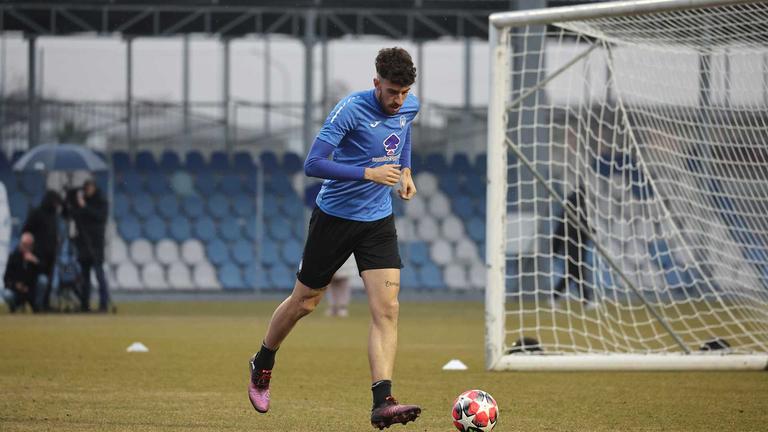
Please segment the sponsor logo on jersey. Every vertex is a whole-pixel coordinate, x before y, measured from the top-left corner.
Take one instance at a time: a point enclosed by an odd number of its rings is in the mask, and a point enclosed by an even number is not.
[[[381,122],[382,121],[376,121],[371,123],[370,122],[370,127],[373,128],[377,127]]]
[[[400,127],[402,130],[405,126],[407,121],[406,122],[406,117],[403,115],[401,115],[400,118]]]
[[[386,148],[387,156],[391,156],[395,154],[400,143],[400,139],[395,133],[391,133],[383,142],[385,150]]]

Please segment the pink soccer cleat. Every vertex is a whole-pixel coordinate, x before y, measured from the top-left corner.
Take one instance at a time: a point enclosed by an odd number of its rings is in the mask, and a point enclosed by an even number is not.
[[[265,413],[269,410],[270,398],[270,393],[269,386],[271,378],[271,370],[266,369],[260,370],[255,370],[253,358],[249,361],[250,376],[248,388],[249,399],[255,409],[260,413]]]
[[[381,430],[397,423],[405,424],[411,421],[415,421],[421,412],[421,408],[415,405],[400,405],[392,396],[388,396],[385,402],[371,411],[371,424],[376,428]]]

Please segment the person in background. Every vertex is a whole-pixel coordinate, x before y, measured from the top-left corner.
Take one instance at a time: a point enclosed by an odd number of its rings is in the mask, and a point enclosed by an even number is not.
[[[107,312],[110,301],[108,286],[104,270],[105,233],[108,214],[108,203],[93,180],[86,180],[76,196],[76,205],[72,212],[77,230],[76,242],[79,260],[82,271],[83,282],[81,304],[82,311],[86,312],[90,311],[91,283],[91,270],[94,270],[99,287],[99,312]]]
[[[11,313],[24,308],[28,303],[34,312],[39,311],[43,301],[43,296],[48,285],[48,278],[41,272],[40,261],[33,252],[34,246],[34,237],[29,233],[22,233],[18,247],[9,255],[3,279],[5,287],[3,297],[8,305]]]
[[[51,281],[59,239],[58,238],[58,219],[62,206],[62,199],[56,191],[48,190],[43,197],[40,205],[31,211],[23,226],[22,232],[31,234],[34,241],[34,247],[33,252],[39,261],[40,272],[45,275],[49,282],[40,294],[42,301],[38,306],[42,312],[50,309]]]
[[[350,279],[358,274],[357,267],[353,256],[350,257],[334,275],[328,287],[328,307],[326,311],[326,316],[346,318],[349,315],[348,309],[351,298],[351,290]]]

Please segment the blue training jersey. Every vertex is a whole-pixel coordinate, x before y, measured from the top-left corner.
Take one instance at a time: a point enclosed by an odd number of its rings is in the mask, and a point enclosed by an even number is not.
[[[410,141],[411,125],[419,110],[419,102],[416,96],[409,94],[398,112],[391,116],[384,112],[375,96],[375,88],[352,94],[341,100],[331,112],[321,128],[317,138],[334,146],[333,160],[346,165],[371,168],[386,164],[401,164],[411,155],[401,155],[406,143]],[[318,207],[327,214],[356,221],[373,221],[388,217],[392,212],[391,187],[364,180],[325,180],[316,200]]]

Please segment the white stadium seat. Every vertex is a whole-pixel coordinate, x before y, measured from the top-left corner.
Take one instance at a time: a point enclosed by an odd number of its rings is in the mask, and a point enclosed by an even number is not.
[[[436,176],[428,172],[423,172],[416,175],[414,179],[414,182],[418,191],[425,196],[429,196],[435,193],[438,189],[438,180]]]
[[[479,252],[475,243],[470,240],[463,238],[456,243],[455,254],[455,260],[460,263],[467,264],[473,264],[480,263],[480,259]]]
[[[167,272],[168,282],[171,288],[176,289],[188,290],[194,288],[189,267],[181,262],[177,262],[170,265]]]
[[[168,289],[168,284],[165,277],[165,272],[162,266],[157,263],[150,263],[143,266],[142,271],[142,279],[146,288],[151,289]]]
[[[469,274],[469,281],[472,288],[479,289],[484,289],[486,281],[486,270],[485,266],[481,263],[476,263],[470,267]]]
[[[404,203],[406,216],[407,216],[413,219],[417,219],[423,217],[426,211],[426,205],[425,200],[422,196],[418,195],[410,200]]]
[[[124,262],[117,266],[116,277],[117,286],[122,289],[143,289],[143,284],[139,276],[137,266],[130,262]]]
[[[469,289],[470,285],[467,280],[467,274],[465,266],[459,265],[450,265],[445,267],[443,274],[443,277],[448,288],[454,290],[462,290]]]
[[[416,239],[416,231],[414,222],[412,219],[405,217],[401,217],[396,219],[396,228],[399,241],[411,241]]]
[[[131,261],[136,264],[148,264],[154,262],[155,258],[154,256],[152,244],[148,241],[144,239],[140,239],[133,241],[130,245],[130,253]]]
[[[157,258],[159,262],[165,265],[169,265],[180,261],[179,252],[179,248],[177,244],[173,240],[167,239],[163,239],[158,242],[155,248],[155,253]]]
[[[215,269],[208,263],[200,263],[195,266],[193,272],[193,279],[195,287],[202,289],[220,289],[221,287],[217,278]]]
[[[453,252],[453,248],[450,242],[441,239],[432,243],[430,250],[430,256],[433,262],[441,266],[445,266],[453,263],[454,254]]]
[[[416,221],[416,234],[417,238],[426,241],[430,242],[435,240],[439,238],[439,227],[436,221],[433,217],[427,216],[423,216]]]
[[[184,262],[190,265],[194,265],[205,262],[206,258],[203,244],[199,240],[193,239],[189,239],[182,244],[181,253]]]
[[[460,219],[454,216],[447,216],[442,220],[441,225],[441,234],[444,239],[456,242],[464,238],[464,226]]]
[[[439,219],[441,219],[451,215],[451,210],[449,201],[444,194],[438,192],[430,196],[427,202],[427,206],[429,213]]]
[[[123,239],[118,236],[113,236],[109,241],[109,262],[112,264],[118,265],[129,260],[127,247]]]

